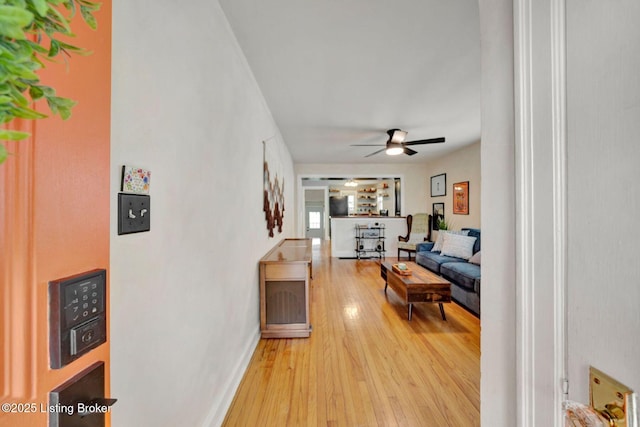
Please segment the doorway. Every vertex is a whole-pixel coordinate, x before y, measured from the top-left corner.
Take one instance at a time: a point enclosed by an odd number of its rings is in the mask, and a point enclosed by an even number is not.
[[[307,204],[305,208],[305,224],[306,230],[305,237],[310,238],[323,238],[324,234],[324,205]]]
[[[325,200],[326,196],[324,188],[310,188],[304,190],[304,197],[305,215],[304,219],[305,233],[305,238],[314,238],[323,239],[325,236],[325,227],[326,217],[325,209],[326,211]]]

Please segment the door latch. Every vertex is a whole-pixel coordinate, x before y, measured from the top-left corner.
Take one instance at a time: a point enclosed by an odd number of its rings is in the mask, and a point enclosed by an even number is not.
[[[638,427],[636,394],[630,388],[622,384],[594,367],[590,367],[590,406],[602,416],[606,419],[610,427]]]

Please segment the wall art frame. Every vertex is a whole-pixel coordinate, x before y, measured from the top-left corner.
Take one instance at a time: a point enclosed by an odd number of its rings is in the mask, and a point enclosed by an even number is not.
[[[469,215],[469,181],[454,183],[453,188],[453,214],[465,215]]]
[[[431,197],[435,197],[446,196],[446,173],[437,175],[430,177],[431,191]]]
[[[444,202],[432,203],[432,228],[434,231],[441,230],[439,225],[441,221],[445,221],[445,206]]]

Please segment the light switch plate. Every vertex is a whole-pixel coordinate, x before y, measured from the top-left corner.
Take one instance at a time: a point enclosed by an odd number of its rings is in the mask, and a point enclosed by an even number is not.
[[[118,193],[118,235],[141,232],[150,231],[150,196],[144,195]]]

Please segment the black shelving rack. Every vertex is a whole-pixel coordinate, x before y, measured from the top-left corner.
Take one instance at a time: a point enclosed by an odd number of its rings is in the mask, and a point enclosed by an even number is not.
[[[385,225],[377,223],[373,225],[355,225],[355,240],[356,246],[355,250],[357,259],[376,257],[381,259],[385,259]]]

